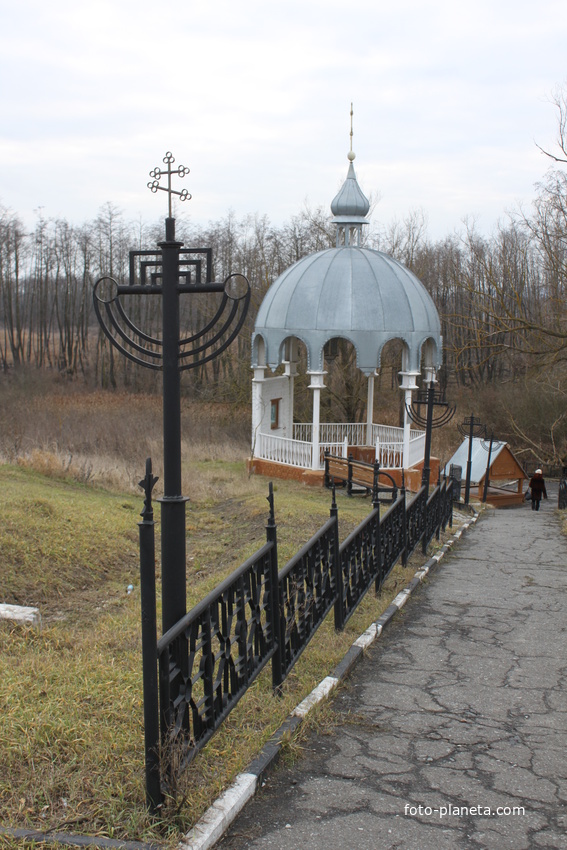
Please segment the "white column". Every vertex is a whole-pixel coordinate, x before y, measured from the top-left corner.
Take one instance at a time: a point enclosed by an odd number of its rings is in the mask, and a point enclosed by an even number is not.
[[[405,397],[404,412],[403,443],[403,452],[402,465],[403,469],[409,469],[409,464],[411,420],[408,414],[408,409],[411,405],[412,399],[412,390],[417,389],[416,378],[420,372],[400,372],[401,383],[400,387],[404,392]]]
[[[434,366],[425,365],[423,370],[424,376],[424,384],[426,388],[429,388],[430,383],[436,383],[436,371]]]
[[[263,384],[265,377],[265,371],[266,367],[255,367],[253,371],[254,375],[252,382],[252,423],[251,446],[252,457],[255,453],[262,422],[263,410]]]
[[[297,375],[297,362],[293,360],[285,362],[285,374],[289,380],[289,403],[287,424],[288,428],[287,433],[288,437],[293,439],[294,398],[294,380]]]
[[[313,411],[312,434],[312,469],[316,470],[320,468],[319,460],[320,444],[319,432],[320,430],[320,392],[324,386],[324,377],[328,372],[308,372],[311,378],[311,382],[309,387],[313,392]]]
[[[368,376],[367,413],[367,428],[366,443],[369,447],[373,445],[372,432],[374,397],[374,381],[375,373]]]

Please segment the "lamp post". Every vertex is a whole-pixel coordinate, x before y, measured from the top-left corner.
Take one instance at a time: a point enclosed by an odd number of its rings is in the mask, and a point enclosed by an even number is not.
[[[433,428],[438,428],[448,423],[452,418],[456,410],[456,406],[449,407],[441,391],[435,391],[434,382],[430,381],[427,390],[420,390],[411,404],[406,404],[406,409],[413,422],[425,428],[425,441],[424,464],[422,476],[422,484],[429,492],[431,441]],[[425,418],[421,412],[422,405],[426,405],[426,413]],[[434,418],[434,408],[440,409],[438,415]]]
[[[172,198],[175,194],[183,202],[191,197],[186,189],[179,191],[172,189],[172,177],[184,178],[190,170],[181,165],[173,169],[174,157],[169,151],[163,159],[166,169],[158,167],[149,172],[152,181],[147,184],[152,192],[165,191],[168,196],[168,215],[165,221],[165,239],[158,244],[159,251],[131,251],[129,257],[129,282],[120,283],[106,276],[96,281],[93,294],[94,309],[102,329],[112,345],[126,357],[140,366],[163,372],[163,495],[159,500],[161,508],[162,631],[167,633],[186,613],[186,533],[185,510],[187,499],[182,493],[181,438],[181,372],[201,366],[218,356],[237,336],[245,319],[250,301],[250,287],[243,275],[231,274],[221,283],[212,280],[212,250],[208,248],[185,248],[175,237],[175,220],[172,214]],[[154,728],[157,700],[155,639],[156,623],[148,613],[152,607],[143,602],[142,629],[148,639],[144,641],[144,683],[145,725]],[[217,297],[216,313],[196,330],[192,327],[186,336],[181,335],[180,298],[204,294]],[[127,312],[131,296],[161,299],[162,328],[159,337],[137,327]],[[150,520],[151,490],[155,482],[148,459],[146,478],[140,483],[146,493],[144,544],[140,549],[145,601],[151,596],[146,583],[151,570],[153,539],[148,530],[153,523],[153,513]],[[187,685],[188,658],[187,641],[181,638],[176,644],[174,662],[180,674],[170,692],[170,706],[174,705],[179,692]],[[146,762],[150,764],[151,786],[147,785],[147,794],[151,810],[156,808],[155,767],[150,753],[146,751]],[[163,176],[167,179],[167,186],[159,185]]]
[[[473,437],[486,437],[486,425],[482,424],[481,421],[471,414],[471,416],[467,418],[461,423],[457,427],[462,436],[468,436],[468,454],[466,474],[465,493],[465,505],[469,504],[472,463]]]

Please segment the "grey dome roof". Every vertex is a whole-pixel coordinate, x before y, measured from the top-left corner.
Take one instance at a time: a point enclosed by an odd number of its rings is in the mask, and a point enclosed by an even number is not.
[[[309,370],[323,370],[323,347],[330,338],[340,337],[350,340],[356,348],[358,367],[368,375],[378,366],[381,349],[391,339],[400,338],[406,342],[410,356],[410,370],[419,371],[421,348],[426,339],[433,339],[439,357],[441,344],[439,316],[432,300],[423,285],[415,275],[392,257],[372,249],[350,246],[324,250],[301,259],[278,277],[265,296],[256,318],[253,350],[254,364],[257,365],[257,337],[262,336],[266,349],[266,363],[274,369],[281,361],[281,345],[287,337],[295,336],[304,342],[308,351]]]
[[[252,366],[268,365],[274,370],[284,359],[284,341],[292,336],[299,339],[306,345],[309,371],[324,371],[324,343],[335,337],[347,338],[356,348],[358,368],[369,376],[379,365],[382,348],[391,339],[402,339],[406,345],[405,370],[420,372],[422,346],[427,340],[430,365],[440,366],[442,340],[439,317],[432,299],[419,279],[398,261],[379,251],[362,247],[351,240],[351,230],[359,240],[369,205],[357,182],[352,162],[354,155],[351,150],[347,178],[331,205],[337,227],[337,247],[314,253],[298,261],[277,278],[264,297],[258,313],[252,338]]]

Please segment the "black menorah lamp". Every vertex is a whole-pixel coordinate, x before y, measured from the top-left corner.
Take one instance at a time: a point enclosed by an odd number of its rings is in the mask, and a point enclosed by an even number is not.
[[[472,465],[473,437],[486,437],[486,425],[481,422],[478,418],[472,414],[464,419],[463,422],[457,425],[458,430],[461,435],[468,438],[468,453],[466,474],[465,493],[464,504],[469,505]]]
[[[183,371],[200,367],[220,355],[236,337],[244,322],[250,302],[250,287],[245,277],[239,274],[231,274],[222,282],[212,281],[212,250],[208,248],[185,248],[175,237],[175,220],[172,215],[172,198],[177,195],[181,202],[191,198],[187,190],[179,191],[172,189],[172,176],[185,177],[190,171],[184,166],[172,167],[175,159],[168,151],[163,160],[167,169],[157,167],[150,172],[151,181],[147,184],[152,192],[165,191],[168,196],[168,216],[165,220],[165,238],[155,251],[131,251],[129,255],[129,281],[121,284],[109,276],[101,277],[95,284],[93,296],[95,312],[102,329],[112,345],[126,357],[140,366],[163,372],[163,495],[160,499],[161,513],[162,626],[164,634],[186,614],[186,544],[185,505],[187,498],[182,495],[180,375]],[[217,300],[212,317],[197,330],[182,336],[180,328],[180,298],[204,293],[217,296]],[[162,326],[160,335],[152,335],[136,325],[127,309],[132,297],[161,299]],[[187,666],[187,652],[181,641],[177,661],[182,672]],[[167,186],[159,185],[163,176],[167,179]]]
[[[410,405],[406,405],[407,412],[412,421],[421,427],[425,428],[426,437],[425,442],[424,463],[422,477],[422,484],[428,493],[431,473],[430,465],[432,429],[441,427],[451,421],[457,406],[450,407],[446,401],[441,390],[436,390],[432,380],[426,389],[420,389]],[[421,412],[424,405],[426,409],[425,417]],[[434,411],[437,407],[439,413],[434,418]]]

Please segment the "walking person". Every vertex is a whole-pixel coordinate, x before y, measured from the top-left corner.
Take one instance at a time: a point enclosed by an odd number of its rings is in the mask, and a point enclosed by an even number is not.
[[[545,483],[543,476],[542,469],[537,468],[529,483],[529,487],[531,492],[531,506],[533,511],[539,511],[540,503],[542,496],[547,500],[547,495]]]

